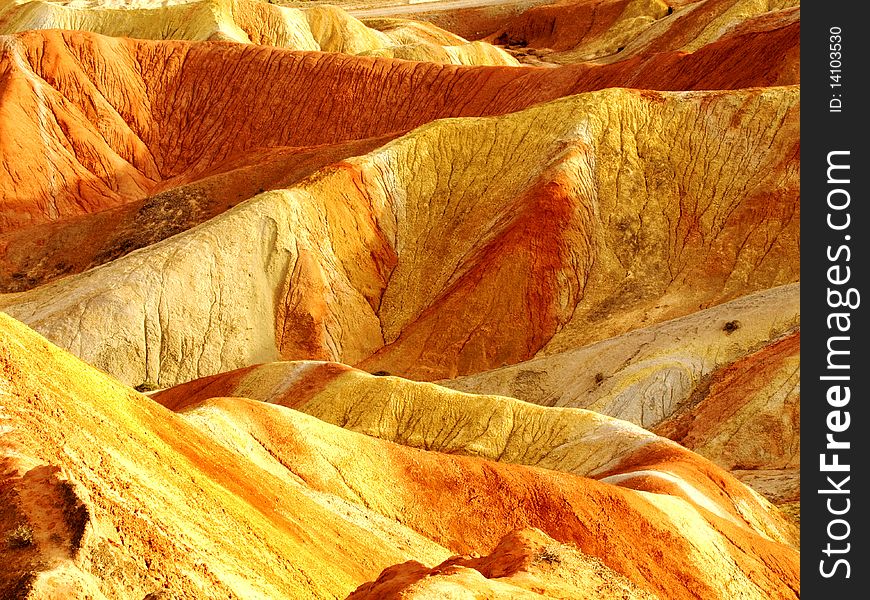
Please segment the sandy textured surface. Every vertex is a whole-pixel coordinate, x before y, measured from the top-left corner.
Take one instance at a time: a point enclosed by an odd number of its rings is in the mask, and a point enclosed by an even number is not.
[[[3,531],[29,526],[34,542],[0,548],[6,569],[0,582],[5,592],[39,597],[65,589],[72,595],[131,598],[169,587],[175,597],[343,597],[389,567],[412,560],[435,567],[450,553],[484,556],[509,571],[512,551],[524,555],[522,535],[532,535],[539,545],[559,542],[545,554],[585,569],[543,574],[525,566],[526,576],[500,582],[498,586],[524,588],[523,579],[545,577],[548,586],[570,585],[571,575],[587,582],[573,587],[611,585],[643,598],[642,590],[674,598],[708,597],[797,598],[798,552],[761,534],[755,527],[776,525],[773,519],[751,526],[659,489],[653,494],[550,470],[412,448],[341,429],[284,407],[236,398],[214,398],[188,408],[179,416],[59,350],[8,317],[0,316],[3,407]],[[466,575],[486,590],[485,575],[494,567],[481,560],[463,560]],[[433,591],[457,582],[445,579],[455,568],[431,583]],[[644,479],[640,470],[622,477]],[[661,550],[661,539],[668,539],[668,553]],[[532,528],[543,533],[514,534]],[[242,569],[253,562],[257,570]]]
[[[326,599],[797,600],[800,596],[800,4],[795,0],[456,0],[401,4],[396,0],[203,0],[0,0],[0,598],[9,600]]]
[[[146,381],[167,385],[278,357],[328,359],[421,379],[436,379],[477,372],[528,359],[545,347],[552,352],[621,334],[640,323],[654,323],[798,278],[798,88],[787,87],[737,92],[663,93],[610,90],[566,99],[498,118],[442,121],[421,128],[365,156],[337,164],[288,189],[264,193],[198,227],[86,273],[0,300],[5,309],[84,359],[133,385]],[[722,145],[729,135],[741,143]],[[695,158],[689,163],[674,147]]]

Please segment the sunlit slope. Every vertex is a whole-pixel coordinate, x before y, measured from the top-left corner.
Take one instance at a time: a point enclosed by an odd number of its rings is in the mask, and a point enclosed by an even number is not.
[[[666,322],[642,328],[587,346],[554,353],[514,365],[440,383],[452,388],[471,392],[508,395],[545,406],[569,406],[585,408],[633,422],[648,428],[656,426],[673,417],[709,386],[712,374],[728,367],[798,331],[800,323],[800,288],[798,283],[759,292]],[[739,386],[743,404],[749,400],[749,387]]]
[[[540,600],[544,598],[587,600],[591,598],[612,598],[653,600],[656,596],[636,585],[598,560],[580,552],[572,545],[559,543],[537,529],[527,529],[507,535],[490,554],[480,557],[454,557],[433,568],[428,568],[414,561],[396,565],[384,571],[377,580],[363,585],[350,596],[347,600],[373,600],[445,598],[463,592],[474,598],[508,598],[520,600]]]
[[[660,89],[732,89],[771,84],[782,55],[770,52],[770,39],[734,40],[724,47],[713,44],[694,53],[668,52],[608,65],[581,64],[555,69],[456,66],[324,53],[300,53],[274,47],[237,44],[119,39],[82,32],[39,31],[0,37],[0,230],[5,231],[108,209],[211,174],[223,163],[276,147],[308,147],[397,134],[442,117],[492,115],[521,110],[533,104],[576,93],[615,86]]]
[[[403,445],[456,455],[471,455],[501,462],[539,467],[583,476],[611,478],[639,490],[675,495],[742,526],[781,541],[791,540],[792,530],[771,506],[712,464],[677,445],[636,426],[589,411],[536,406],[507,397],[468,395],[429,384],[392,377],[374,376],[333,363],[289,362],[263,365],[198,380],[156,393],[153,399],[175,410],[197,405],[217,396],[240,396],[298,409],[326,422]]]
[[[657,21],[626,45],[623,51],[626,56],[655,53],[676,50],[687,52],[694,52],[709,44],[729,37],[758,35],[762,32],[779,32],[778,51],[789,54],[789,60],[796,64],[799,59],[799,40],[793,39],[800,34],[800,0],[701,0],[676,10],[670,15]],[[788,39],[789,46],[780,46]]]
[[[0,524],[4,537],[19,526],[31,529],[34,543],[23,547],[0,545],[0,594],[4,597],[50,597],[141,598],[164,587],[177,598],[342,597],[390,564],[412,558],[426,562],[444,560],[448,552],[395,522],[381,520],[361,506],[345,507],[339,500],[319,497],[287,469],[276,470],[254,453],[220,445],[171,412],[47,343],[22,325],[0,313],[0,397],[3,405],[2,424],[3,501]]]
[[[798,433],[800,424],[799,393],[800,332],[783,338],[716,372],[707,395],[696,405],[656,427],[657,431],[704,455],[717,457],[717,462],[731,469],[777,469],[800,468],[800,446]]]
[[[714,460],[777,504],[800,500],[800,332],[781,339],[713,373],[707,394],[698,394],[694,402],[653,429]]]
[[[312,147],[291,147],[259,148],[217,164],[208,173],[193,177],[181,176],[159,183],[148,198],[128,202],[116,207],[0,233],[0,291],[11,292],[24,291],[66,275],[82,272],[187,230],[264,191],[289,187],[325,166],[352,156],[366,153],[395,137],[387,136]]]
[[[443,379],[528,360],[544,348],[549,353],[590,343],[756,291],[798,279],[798,88],[772,88],[734,92],[664,93],[615,89],[571,97],[498,118],[439,121],[419,129],[367,155],[339,163],[286,190],[269,191],[187,232],[87,272],[0,300],[5,309],[82,358],[134,385],[146,381],[167,385],[258,362],[304,358],[327,359],[422,379]]]
[[[563,0],[555,3],[534,6],[511,18],[496,32],[489,36],[490,40],[500,44],[552,50],[552,54],[545,55],[548,60],[557,60],[563,56],[571,55],[578,60],[588,60],[614,54],[656,21],[673,12],[673,7],[663,0]]]
[[[209,40],[259,44],[306,51],[340,52],[349,54],[398,52],[410,58],[415,52],[426,60],[456,64],[518,65],[517,61],[504,51],[481,41],[471,45],[464,39],[427,23],[407,22],[405,26],[381,31],[368,27],[339,8],[326,5],[307,8],[288,8],[257,0],[201,0],[134,8],[112,6],[98,0],[69,6],[36,0],[29,2],[8,2],[6,10],[0,13],[0,33],[6,34],[38,29],[62,29],[87,31],[110,36],[157,40]],[[445,46],[456,49],[449,52]]]
[[[359,55],[392,58],[406,60],[465,65],[520,65],[516,60],[502,50],[485,42],[476,41],[465,44],[449,46],[437,46],[429,44],[411,44],[399,46],[394,46],[361,52]]]
[[[795,598],[797,553],[792,547],[766,539],[743,526],[699,508],[675,494],[648,494],[557,472],[408,448],[335,428],[278,407],[237,399],[214,399],[185,413],[188,419],[220,441],[247,431],[252,444],[256,442],[310,486],[362,505],[409,528],[458,554],[487,554],[512,532],[532,528],[541,530],[552,540],[581,549],[584,554],[599,559],[611,570],[623,575],[638,587],[669,598],[692,598],[700,588],[705,597],[720,597],[722,588],[759,598]],[[662,538],[671,540],[670,553],[657,554]]]
[[[9,496],[1,519],[4,532],[19,525],[31,528],[36,544],[2,547],[5,568],[0,585],[25,597],[46,597],[60,592],[111,598],[141,597],[160,590],[177,597],[343,597],[389,567],[413,559],[428,569],[446,559],[448,552],[494,556],[495,563],[510,545],[559,542],[553,552],[585,570],[572,576],[606,580],[640,598],[642,590],[671,598],[710,597],[797,598],[798,553],[789,546],[766,539],[748,527],[675,496],[634,491],[564,473],[410,448],[341,429],[286,408],[238,398],[213,398],[176,415],[55,348],[13,320],[0,315],[4,413],[4,489]],[[548,586],[575,588],[568,573],[546,575]],[[507,580],[503,585],[523,590],[521,582]],[[661,540],[668,539],[668,552],[661,552]]]

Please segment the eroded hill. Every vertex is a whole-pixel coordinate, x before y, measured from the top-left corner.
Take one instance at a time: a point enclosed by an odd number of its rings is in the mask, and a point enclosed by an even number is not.
[[[800,427],[799,186],[800,162],[799,3],[788,0],[573,0],[521,10],[532,2],[456,10],[438,20],[471,32],[484,19],[492,37],[472,43],[439,27],[378,11],[361,20],[318,2],[289,8],[255,0],[0,0],[0,310],[0,496],[0,598],[339,598],[373,600],[445,597],[696,599],[799,598]]]
[[[663,93],[611,90],[573,97],[497,118],[440,121],[404,136],[365,156],[340,162],[288,189],[267,192],[198,227],[93,270],[0,300],[5,309],[84,359],[133,385],[146,381],[167,385],[257,362],[304,358],[329,359],[420,379],[442,379],[526,360],[546,346],[549,350],[582,345],[625,332],[637,323],[654,323],[798,278],[798,89],[776,88],[735,92]]]
[[[753,485],[778,504],[799,500],[800,435],[799,368],[800,334],[800,289],[796,284],[759,292],[671,321],[639,329],[588,346],[547,354],[518,364],[443,382],[445,386],[474,393],[507,395],[545,406],[571,406],[584,408],[640,424],[703,455]]]
[[[570,576],[603,581],[637,597],[666,593],[670,598],[719,597],[724,584],[750,598],[796,598],[798,567],[796,550],[761,533],[779,528],[774,516],[750,523],[719,515],[677,495],[652,494],[545,469],[415,449],[347,431],[283,407],[237,398],[214,398],[175,414],[56,348],[10,318],[0,314],[0,359],[4,413],[3,531],[29,530],[31,539],[0,548],[6,568],[1,581],[4,593],[41,594],[64,587],[74,594],[96,597],[141,596],[167,588],[177,597],[336,597],[350,593],[382,571],[410,559],[434,567],[452,553],[488,555],[489,569],[501,561],[503,569],[523,570],[506,548],[524,546],[523,537],[549,548],[547,556],[585,569],[578,574],[562,570],[544,574],[549,586],[570,585]],[[489,572],[482,560],[465,560],[467,576]],[[735,482],[735,506],[746,508],[739,496],[755,497]],[[524,588],[523,578],[500,583],[500,589]],[[668,553],[660,552],[662,538],[669,540]],[[239,570],[255,560],[257,570]]]
[[[516,66],[520,64],[506,52],[485,42],[471,42],[428,23],[395,19],[378,28],[370,28],[338,7],[325,5],[306,8],[288,8],[254,0],[203,0],[155,4],[138,7],[119,6],[100,1],[64,5],[40,0],[26,2],[4,1],[5,7],[0,4],[0,34],[17,33],[30,30],[59,29],[88,31],[110,36],[162,40],[209,40],[259,44],[297,50],[385,56],[452,64]]]
[[[768,50],[777,56],[781,77],[792,79],[781,83],[793,83],[799,81],[799,48],[800,12],[798,0],[693,0],[678,2],[666,0],[564,0],[558,3],[535,6],[509,20],[487,40],[509,47],[515,54],[536,56],[541,60],[563,64],[592,60],[608,63],[670,51],[694,52],[706,46],[728,47],[729,40],[750,43],[753,38],[766,37],[772,46]],[[773,62],[760,60],[756,64],[774,67]]]
[[[727,89],[794,82],[780,76],[782,53],[771,54],[770,33],[717,41],[693,53],[665,52],[608,65],[580,64],[557,69],[456,66],[334,54],[293,52],[273,47],[226,43],[156,42],[104,37],[89,33],[48,31],[0,37],[0,139],[4,140],[0,171],[0,228],[4,231],[104,210],[212,175],[226,161],[256,160],[256,154],[272,148],[319,146],[401,133],[438,118],[504,114],[567,95],[616,86],[670,90]]]

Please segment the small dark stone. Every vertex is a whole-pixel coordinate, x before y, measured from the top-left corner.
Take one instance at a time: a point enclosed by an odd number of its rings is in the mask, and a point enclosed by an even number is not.
[[[735,320],[729,321],[725,323],[723,327],[723,331],[729,334],[738,329],[740,326],[739,322]]]

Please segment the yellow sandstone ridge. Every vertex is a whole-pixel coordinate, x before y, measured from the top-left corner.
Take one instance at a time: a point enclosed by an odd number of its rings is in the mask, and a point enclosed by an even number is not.
[[[239,396],[290,407],[341,427],[407,446],[451,454],[476,456],[496,461],[538,467],[589,477],[624,477],[626,473],[654,474],[651,480],[639,484],[632,476],[630,487],[656,492],[668,491],[728,519],[758,530],[761,534],[786,543],[794,534],[771,506],[724,473],[675,444],[628,423],[585,410],[537,406],[506,397],[463,394],[428,383],[413,382],[398,377],[375,376],[334,363],[296,362],[260,365],[183,384],[155,394],[151,397],[173,410],[184,410],[218,396]]]
[[[683,317],[636,330],[590,345],[554,353],[541,352],[542,356],[514,365],[456,379],[440,381],[441,385],[466,392],[507,395],[540,405],[584,408],[632,422],[647,428],[655,427],[681,410],[701,388],[707,386],[711,375],[745,358],[771,343],[798,330],[800,323],[800,284],[791,284],[754,293]]]
[[[0,597],[14,589],[18,597],[45,598],[64,590],[74,597],[118,598],[140,596],[168,587],[179,598],[276,597],[333,598],[349,592],[387,565],[412,558],[426,562],[444,560],[450,553],[397,523],[369,517],[369,510],[313,495],[305,485],[285,470],[279,474],[258,464],[258,457],[236,448],[219,446],[180,417],[58,349],[7,316],[0,313],[0,397],[3,407],[2,421],[3,507],[0,524],[4,537],[18,525],[31,529],[34,543],[20,550],[5,544],[0,545]]]
[[[778,38],[768,50],[788,53],[796,71],[799,64],[799,0],[691,0],[687,3],[667,0],[564,0],[551,4],[535,6],[515,16],[486,39],[496,44],[505,45],[521,56],[531,47],[542,61],[560,64],[593,61],[603,64],[638,58],[643,59],[655,53],[674,51],[690,53],[721,40],[736,36],[792,31],[783,41]],[[799,74],[795,71],[793,81],[797,82]]]
[[[532,600],[799,600],[800,591],[800,0],[558,0],[424,8],[418,20],[359,17],[320,1],[244,0],[0,0],[0,599],[31,600],[420,600],[472,598]],[[378,2],[355,15],[408,14]]]
[[[36,29],[64,29],[88,31],[109,36],[159,40],[213,40],[274,46],[296,50],[366,54],[452,64],[517,66],[519,62],[503,50],[482,42],[473,43],[430,24],[395,20],[381,30],[368,27],[340,8],[326,5],[302,8],[289,8],[254,0],[204,0],[137,7],[118,6],[100,1],[64,5],[40,0],[21,2],[14,0],[0,0],[0,35]]]
[[[588,600],[592,598],[613,598],[654,600],[655,596],[633,584],[630,580],[608,568],[604,563],[578,551],[575,547],[557,542],[538,529],[526,529],[513,532],[505,537],[489,555],[482,557],[454,557],[431,569],[413,561],[392,567],[384,571],[376,581],[365,584],[349,596],[348,600],[382,600],[386,598],[423,599],[455,597],[456,593],[471,594],[476,598],[508,598],[522,600],[540,600],[546,598],[559,598],[563,600]]]
[[[705,0],[691,3],[668,16],[654,23],[625,47],[625,57],[650,51],[676,50],[692,52],[747,24],[752,24],[754,18],[764,17],[769,18],[782,17],[786,22],[794,17],[799,18],[799,10],[800,0]]]
[[[714,513],[662,488],[650,493],[544,469],[410,448],[345,430],[287,408],[240,398],[212,398],[175,414],[58,349],[9,317],[0,314],[0,390],[3,403],[3,505],[0,528],[5,534],[21,527],[29,529],[33,542],[0,546],[0,591],[28,598],[50,597],[60,592],[97,598],[141,597],[162,591],[178,598],[277,597],[336,598],[356,592],[394,597],[371,589],[388,573],[415,564],[438,571],[431,590],[451,589],[451,573],[491,588],[494,571],[514,574],[494,589],[532,591],[555,599],[566,586],[605,585],[636,597],[661,596],[687,600],[702,592],[705,598],[797,598],[798,563],[796,550],[759,534],[754,527]],[[563,564],[562,569],[540,568],[541,559]],[[661,551],[661,539],[669,539],[667,552]]]
[[[510,366],[439,383],[444,386],[473,393],[506,395],[545,406],[580,407],[633,422],[671,439],[722,466],[778,504],[800,498],[800,387],[799,383],[800,317],[800,284],[793,284],[755,293],[675,320],[632,331],[591,345],[544,356]]]
[[[653,324],[798,278],[799,89],[785,87],[724,92],[657,92],[611,89],[566,98],[500,117],[438,120],[365,155],[327,167],[289,189],[266,192],[195,228],[87,272],[25,292],[0,297],[0,306],[61,346],[132,385],[147,381],[165,386],[251,364],[282,359],[325,359],[420,379],[444,379],[528,360],[543,349],[550,354],[615,336],[642,324]]]

